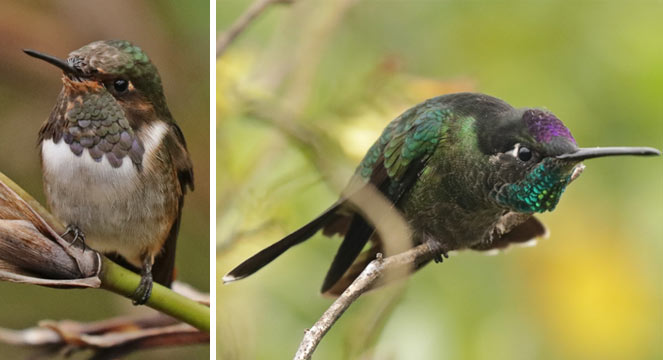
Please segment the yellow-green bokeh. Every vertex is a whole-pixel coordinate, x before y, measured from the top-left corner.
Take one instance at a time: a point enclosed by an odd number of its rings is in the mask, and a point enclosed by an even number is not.
[[[330,205],[362,156],[386,124],[406,108],[442,93],[471,90],[497,96],[517,107],[547,107],[566,123],[581,146],[645,145],[663,148],[663,22],[663,3],[654,1],[327,1],[318,0],[273,7],[248,28],[217,63],[217,246],[217,278],[247,257],[305,223]],[[356,302],[326,336],[316,354],[316,359],[364,358],[387,359],[650,359],[663,358],[663,267],[663,160],[659,158],[608,158],[588,161],[585,173],[569,187],[555,212],[541,215],[551,234],[534,248],[516,248],[494,257],[464,251],[440,265],[430,265],[413,276],[404,287],[371,292]],[[313,324],[331,302],[316,293],[340,241],[319,236],[293,249],[250,278],[226,286],[218,282],[217,358],[254,359],[288,358],[294,354],[305,329]],[[283,122],[316,130],[321,139],[334,139],[337,147],[322,146],[317,153],[290,138]],[[217,2],[217,30],[223,31],[249,5],[249,1]],[[320,165],[319,155],[331,158],[330,164]]]

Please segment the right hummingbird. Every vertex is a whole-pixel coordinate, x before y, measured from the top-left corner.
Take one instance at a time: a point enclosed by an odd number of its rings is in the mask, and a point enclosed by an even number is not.
[[[350,183],[353,189],[364,186],[373,187],[399,211],[411,229],[411,246],[426,243],[437,253],[436,263],[451,250],[469,249],[481,251],[502,249],[513,243],[523,243],[545,234],[547,228],[532,215],[554,209],[567,185],[579,176],[584,168],[582,161],[591,158],[622,155],[661,155],[657,149],[646,147],[627,147],[579,148],[569,129],[550,111],[534,108],[516,109],[500,99],[479,93],[457,93],[432,98],[406,111],[388,125],[360,163]],[[225,283],[241,279],[254,273],[293,246],[305,241],[321,229],[326,236],[338,234],[344,238],[322,284],[322,293],[336,295],[341,294],[384,247],[374,226],[356,205],[348,201],[354,190],[350,190],[319,216],[284,238],[259,252],[236,267],[222,278]],[[370,239],[372,245],[361,253]]]

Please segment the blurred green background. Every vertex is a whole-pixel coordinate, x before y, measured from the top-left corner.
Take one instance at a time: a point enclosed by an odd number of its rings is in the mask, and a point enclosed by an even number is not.
[[[36,144],[38,130],[50,113],[61,87],[61,72],[53,67],[26,56],[20,49],[31,48],[61,57],[90,42],[103,39],[124,39],[132,41],[144,50],[159,69],[170,110],[184,133],[194,165],[196,190],[186,196],[177,254],[178,278],[203,291],[209,291],[209,40],[209,2],[204,0],[192,1],[75,1],[33,1],[3,2],[0,9],[0,170],[43,202],[43,196],[38,151]],[[41,319],[93,321],[119,315],[149,313],[147,307],[133,307],[129,301],[102,291],[57,290],[34,286],[0,283],[0,326],[17,329],[34,326]],[[128,358],[139,359],[183,358],[194,359],[209,358],[209,345],[192,346],[136,353]],[[32,351],[0,344],[1,358],[25,358]]]
[[[333,202],[363,155],[387,123],[404,110],[428,98],[449,92],[476,91],[498,96],[516,107],[547,107],[565,122],[581,146],[640,145],[663,147],[663,3],[659,1],[396,1],[310,0],[272,7],[239,37],[217,62],[217,358],[222,359],[280,359],[292,357],[306,329],[313,324],[332,301],[316,294],[340,241],[319,236],[293,249],[250,278],[223,287],[220,277],[247,257],[312,219]],[[663,359],[663,162],[661,158],[613,158],[588,161],[585,173],[569,187],[555,212],[540,215],[552,234],[533,248],[516,248],[494,257],[465,251],[439,265],[429,265],[402,285],[375,291],[360,298],[323,339],[315,359]],[[251,1],[217,1],[217,31],[224,31],[249,5]]]

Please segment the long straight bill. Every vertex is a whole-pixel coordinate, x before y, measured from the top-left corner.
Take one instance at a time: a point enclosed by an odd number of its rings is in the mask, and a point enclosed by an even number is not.
[[[66,73],[76,75],[80,75],[80,71],[70,65],[65,61],[56,57],[39,52],[34,50],[27,49],[22,50],[28,55],[44,61],[49,63],[61,69]]]
[[[594,148],[579,148],[576,152],[560,155],[555,158],[559,159],[579,161],[592,158],[611,156],[622,156],[626,155],[645,156],[657,156],[662,154],[659,150],[649,147],[598,147]]]

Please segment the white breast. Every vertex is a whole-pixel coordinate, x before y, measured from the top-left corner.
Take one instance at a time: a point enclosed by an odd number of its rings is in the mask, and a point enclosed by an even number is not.
[[[61,183],[68,183],[72,190],[90,191],[95,192],[97,188],[105,193],[117,190],[125,190],[138,186],[138,175],[136,167],[128,157],[123,158],[122,165],[118,168],[113,168],[104,155],[99,163],[91,157],[86,148],[80,156],[75,155],[71,150],[68,144],[61,140],[56,144],[52,139],[43,140],[41,149],[44,168],[44,176]],[[155,122],[139,134],[145,150],[143,163],[154,156],[157,148],[167,131],[167,124],[163,122]],[[89,195],[101,195],[94,193],[89,193]]]
[[[65,224],[76,224],[87,235],[86,242],[90,247],[103,252],[118,252],[130,261],[138,258],[145,247],[154,237],[158,214],[151,212],[157,209],[164,209],[163,197],[156,193],[155,186],[145,186],[145,182],[151,182],[149,169],[145,168],[140,172],[128,156],[123,158],[122,165],[118,168],[113,168],[104,155],[99,163],[91,157],[86,148],[80,156],[75,155],[63,140],[56,143],[49,139],[43,141],[41,147],[45,189],[52,212]],[[145,150],[143,161],[144,167],[152,157],[157,156],[156,151],[168,129],[168,124],[158,121],[138,133]],[[145,207],[149,205],[150,212],[145,213]],[[132,229],[128,234],[127,229]]]
[[[83,191],[91,195],[104,195],[96,192],[100,190],[104,193],[136,186],[138,180],[136,167],[128,157],[124,158],[119,168],[113,168],[104,155],[99,163],[91,157],[86,148],[80,156],[75,155],[68,144],[61,140],[56,144],[51,138],[42,142],[42,158],[44,169],[44,176],[48,178],[49,182],[56,182],[66,186],[77,192]]]

